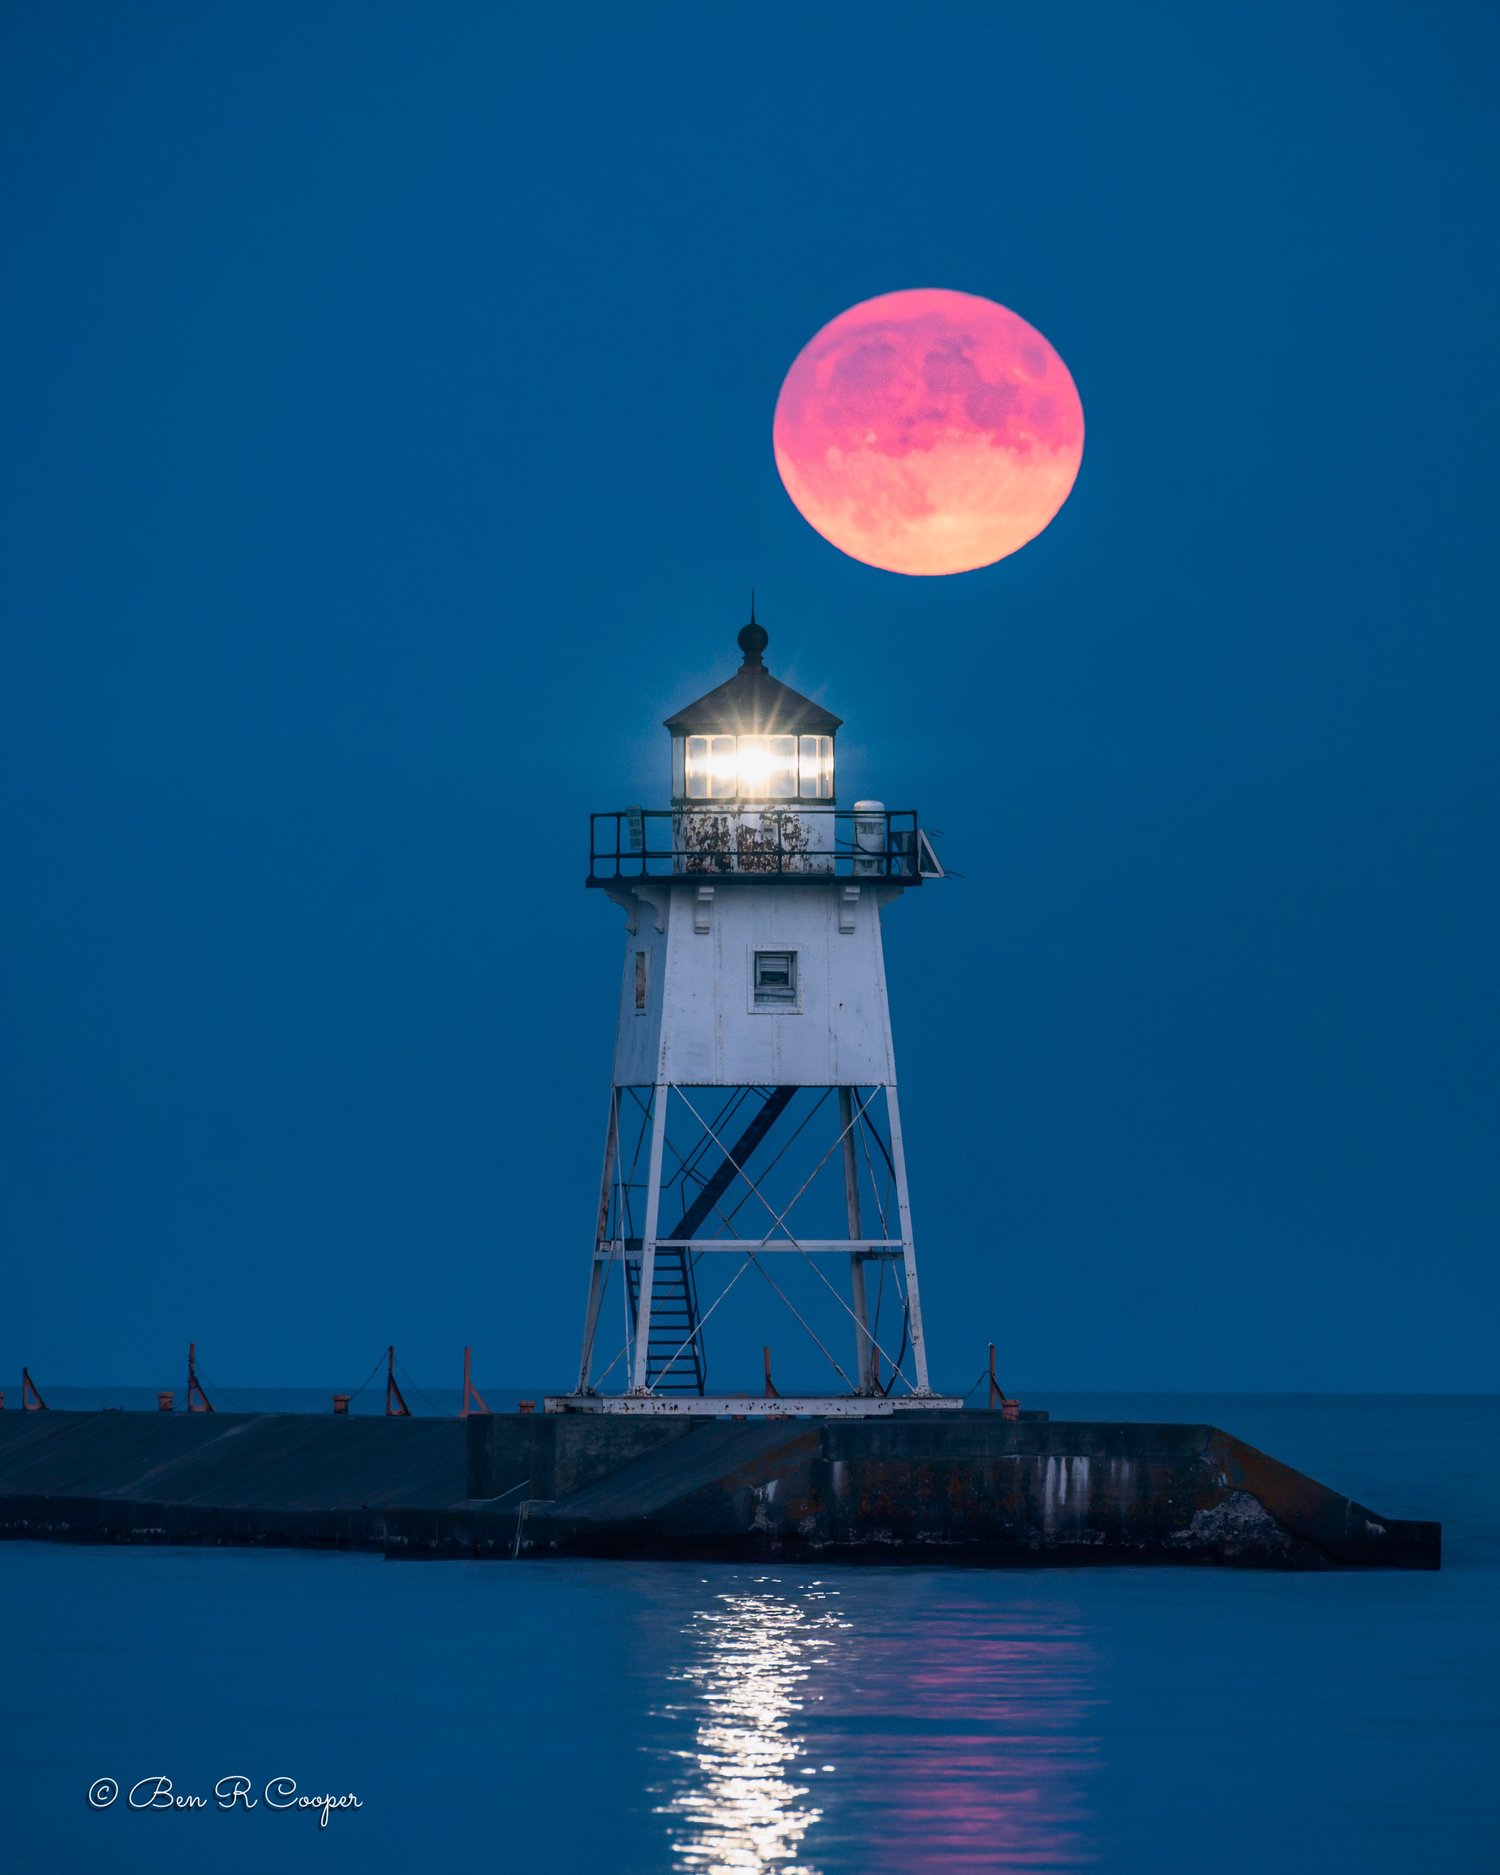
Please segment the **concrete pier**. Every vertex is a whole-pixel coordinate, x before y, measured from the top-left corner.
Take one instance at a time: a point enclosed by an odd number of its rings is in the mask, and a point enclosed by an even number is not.
[[[1381,1516],[1212,1427],[1201,1425],[1011,1421],[986,1412],[931,1413],[881,1421],[817,1418],[657,1419],[575,1414],[501,1414],[449,1420],[295,1415],[167,1415],[59,1411],[0,1414],[0,1537],[89,1542],[262,1545],[373,1550],[394,1557],[658,1557],[1001,1564],[1188,1562],[1291,1568],[1440,1566],[1441,1526]]]

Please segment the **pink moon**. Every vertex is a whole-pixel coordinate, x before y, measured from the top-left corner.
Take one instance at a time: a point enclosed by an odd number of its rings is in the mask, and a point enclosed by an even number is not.
[[[885,294],[856,304],[825,325],[797,355],[780,390],[773,425],[774,460],[789,497],[809,524],[844,553],[866,564],[907,575],[945,575],[982,568],[1010,555],[1042,532],[1067,500],[1081,465],[1084,431],[1082,405],[1069,370],[1048,340],[1018,315],[986,298],[947,289],[915,289]]]

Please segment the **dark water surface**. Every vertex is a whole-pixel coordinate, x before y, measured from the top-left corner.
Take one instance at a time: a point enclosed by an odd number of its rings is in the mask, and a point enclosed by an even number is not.
[[[0,1834],[7,1868],[136,1871],[465,1867],[607,1875],[655,1871],[864,1875],[873,1871],[1301,1871],[1462,1875],[1500,1870],[1500,1514],[1500,1398],[1054,1396],[1055,1416],[1210,1420],[1390,1515],[1441,1518],[1447,1546],[1442,1573],[1276,1575],[1196,1568],[990,1571],[609,1564],[399,1564],[340,1554],[0,1545],[0,1677],[7,1715],[0,1767]],[[363,1807],[331,1816],[251,1811],[89,1809],[94,1780],[170,1776],[176,1792],[203,1794],[233,1775],[294,1778],[303,1793],[356,1792]]]

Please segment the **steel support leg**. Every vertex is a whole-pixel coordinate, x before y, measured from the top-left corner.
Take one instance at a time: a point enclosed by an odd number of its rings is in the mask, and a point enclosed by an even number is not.
[[[618,1130],[620,1090],[612,1088],[611,1092],[594,1244],[595,1254],[592,1263],[577,1388],[578,1393],[588,1392],[597,1325],[610,1266],[598,1259],[597,1252],[608,1239],[615,1164],[618,1147]]]
[[[852,1090],[842,1086],[838,1090],[838,1109],[843,1148],[843,1162],[848,1236],[853,1241],[863,1236],[862,1226],[857,1145],[854,1133],[854,1103]],[[855,1322],[857,1391],[863,1394],[873,1391],[873,1344],[869,1333],[865,1259],[857,1254],[850,1257],[852,1305]]]
[[[931,1392],[922,1324],[919,1291],[897,1091],[893,1082],[885,1088],[890,1146],[894,1172],[907,1295],[909,1337],[916,1377],[916,1393],[925,1394]]]

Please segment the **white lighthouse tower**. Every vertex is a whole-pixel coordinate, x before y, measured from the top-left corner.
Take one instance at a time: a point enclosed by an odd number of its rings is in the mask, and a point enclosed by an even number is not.
[[[670,718],[672,807],[593,814],[588,881],[625,910],[627,934],[606,1138],[577,1391],[547,1401],[548,1410],[641,1413],[883,1413],[962,1403],[931,1392],[882,948],[881,914],[901,894],[942,873],[914,812],[869,801],[837,806],[834,744],[842,720],[774,678],[763,663],[769,634],[752,619],[737,637],[744,659],[732,678]],[[775,1390],[768,1348],[758,1393],[731,1390],[709,1366],[710,1343],[746,1308],[783,1305],[825,1358],[837,1390],[784,1397]]]

